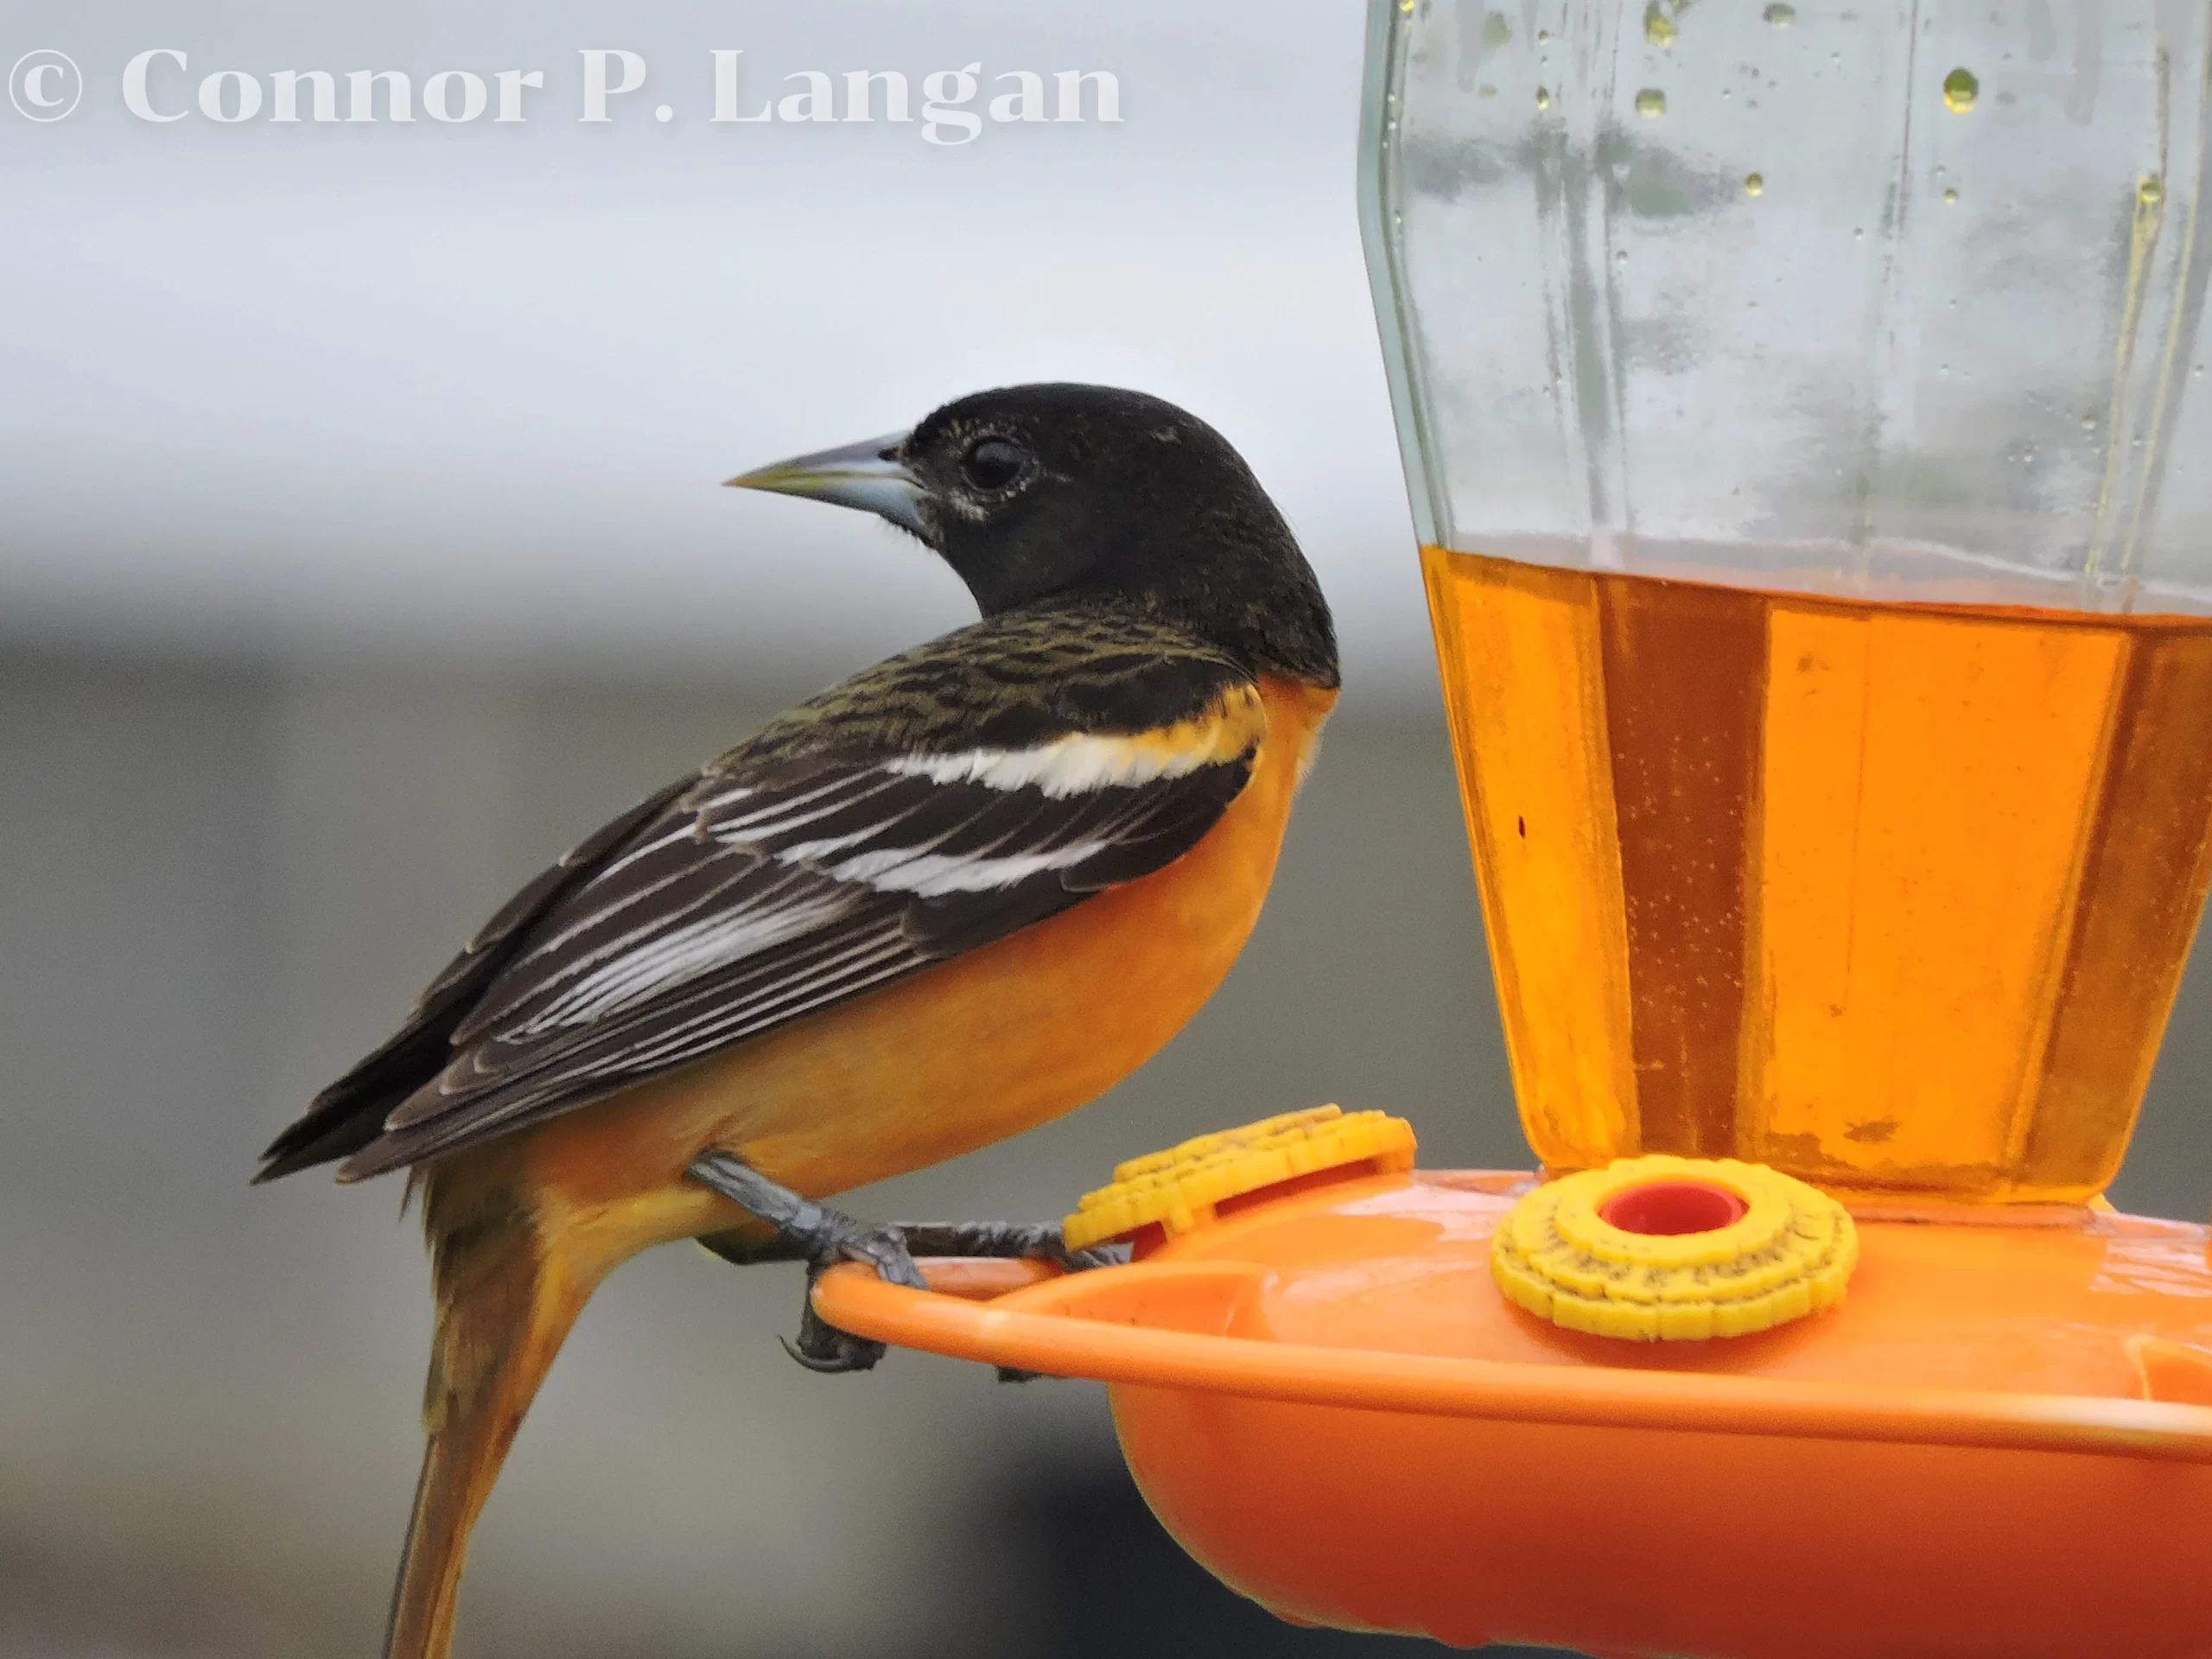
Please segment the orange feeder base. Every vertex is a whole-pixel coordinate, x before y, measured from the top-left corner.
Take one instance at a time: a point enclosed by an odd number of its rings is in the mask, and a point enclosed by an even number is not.
[[[894,1287],[852,1266],[822,1279],[815,1306],[834,1325],[868,1337],[987,1363],[1107,1382],[1125,1454],[1149,1503],[1179,1541],[1229,1585],[1296,1622],[1429,1636],[1465,1647],[1500,1640],[1696,1659],[2212,1659],[2212,1269],[2206,1228],[2106,1213],[2057,1212],[2012,1219],[1858,1220],[1859,1262],[1842,1305],[1761,1333],[1693,1342],[1637,1342],[1564,1330],[1509,1303],[1491,1279],[1492,1234],[1533,1178],[1500,1173],[1375,1173],[1358,1165],[1219,1205],[1217,1219],[1163,1242],[1154,1229],[1130,1266],[1058,1278],[1026,1263],[926,1262],[931,1293]]]

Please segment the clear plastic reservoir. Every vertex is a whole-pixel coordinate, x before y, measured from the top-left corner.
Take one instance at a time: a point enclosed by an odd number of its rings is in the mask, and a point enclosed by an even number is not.
[[[1371,9],[1363,202],[1371,265],[1522,1120],[1548,1166],[1575,1168],[1641,1150],[1751,1157],[1840,1189],[1922,1198],[2080,1200],[2118,1167],[2212,874],[2212,397],[2200,332],[2212,234],[2199,220],[2212,131],[2212,9],[2198,0],[1856,6],[1381,0]]]

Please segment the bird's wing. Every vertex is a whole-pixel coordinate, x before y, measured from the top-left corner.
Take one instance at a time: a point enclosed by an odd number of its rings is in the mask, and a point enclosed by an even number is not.
[[[442,1069],[395,1106],[340,1172],[356,1179],[501,1135],[682,1065],[1058,913],[1099,890],[1157,871],[1201,840],[1244,786],[1267,723],[1257,686],[1227,664],[1205,663],[1213,693],[1183,718],[1121,729],[1027,714],[1021,744],[975,742],[872,751],[850,746],[854,720],[830,720],[837,746],[816,749],[777,728],[733,754],[556,882],[450,1034]],[[1197,668],[1154,655],[1154,671],[1124,665],[1123,688],[1162,683],[1188,709]]]

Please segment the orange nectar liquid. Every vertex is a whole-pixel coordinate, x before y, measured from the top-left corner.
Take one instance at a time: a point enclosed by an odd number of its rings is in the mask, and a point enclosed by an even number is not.
[[[1523,1128],[1548,1168],[1584,1168],[1642,1151],[1745,1158],[1847,1192],[1963,1200],[2080,1201],[2104,1188],[2123,1156],[2212,874],[2212,619],[2080,615],[2022,609],[1858,602],[1512,563],[1427,547],[1424,571]]]

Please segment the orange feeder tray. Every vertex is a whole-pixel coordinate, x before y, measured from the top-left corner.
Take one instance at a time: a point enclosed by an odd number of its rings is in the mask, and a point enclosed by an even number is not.
[[[1325,1109],[1140,1161],[1071,1220],[1071,1236],[1135,1232],[1135,1263],[1066,1277],[1021,1262],[927,1262],[928,1293],[893,1287],[853,1266],[824,1275],[814,1295],[823,1318],[863,1336],[1002,1366],[1106,1381],[1125,1456],[1154,1510],[1182,1545],[1229,1585],[1295,1622],[1428,1636],[1465,1647],[1501,1640],[1699,1659],[2040,1658],[2206,1659],[2212,1655],[2212,1239],[2201,1226],[2082,1210],[1996,1219],[1852,1219],[1816,1193],[1777,1224],[1758,1166],[1626,1167],[1541,1185],[1524,1173],[1413,1171],[1410,1139]],[[1669,1324],[1746,1333],[1662,1340]]]

